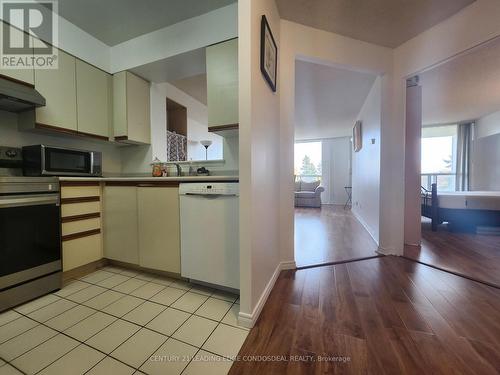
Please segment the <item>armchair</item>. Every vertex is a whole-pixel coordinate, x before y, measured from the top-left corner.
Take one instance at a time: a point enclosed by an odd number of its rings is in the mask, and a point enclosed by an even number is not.
[[[325,189],[320,185],[320,181],[312,182],[308,183],[300,180],[295,182],[295,207],[306,207],[321,208],[321,194]]]

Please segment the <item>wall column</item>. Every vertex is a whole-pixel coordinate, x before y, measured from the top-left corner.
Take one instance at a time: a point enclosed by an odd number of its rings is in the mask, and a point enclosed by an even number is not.
[[[421,242],[421,146],[422,124],[422,88],[411,79],[406,91],[406,123],[405,146],[405,205],[404,240],[405,245],[416,246],[420,246]]]

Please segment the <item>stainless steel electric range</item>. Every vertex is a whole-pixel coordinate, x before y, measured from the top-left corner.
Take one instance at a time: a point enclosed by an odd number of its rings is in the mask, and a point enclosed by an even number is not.
[[[9,175],[2,175],[0,179],[0,312],[11,307],[61,288],[62,275],[61,252],[60,213],[60,192],[58,179],[54,177],[25,177]],[[0,167],[1,171],[15,170],[19,150],[0,147]]]

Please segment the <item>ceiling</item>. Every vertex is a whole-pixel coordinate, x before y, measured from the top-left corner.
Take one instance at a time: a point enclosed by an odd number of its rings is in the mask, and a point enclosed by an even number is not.
[[[344,69],[297,60],[296,65],[295,122],[295,140],[301,140],[338,137],[350,135],[357,116],[375,80],[376,76],[372,74],[356,72]]]
[[[422,121],[424,125],[435,124],[445,124],[477,119],[500,110],[500,38],[453,60],[437,67],[420,75],[420,80],[422,87],[422,107],[423,117]]]
[[[84,0],[58,0],[58,12],[64,18],[109,46],[113,46],[120,43],[139,36],[174,24],[190,18],[195,17],[235,2],[237,0]]]
[[[149,81],[156,83],[168,82],[200,102],[206,105],[207,101],[206,55],[205,48],[201,48],[196,50],[191,51],[147,64],[131,69],[131,71]]]
[[[448,18],[476,0],[276,0],[280,15],[284,19],[349,37],[393,48],[398,46],[433,26]]]
[[[199,48],[201,49],[194,50],[150,63],[131,69],[131,71],[144,78],[154,83],[169,82],[171,83],[185,78],[207,73],[206,72],[206,59],[205,48]]]

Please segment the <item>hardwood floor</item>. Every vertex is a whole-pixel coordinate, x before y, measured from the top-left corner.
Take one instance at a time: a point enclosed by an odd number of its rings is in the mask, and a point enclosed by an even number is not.
[[[357,259],[376,256],[377,245],[370,235],[349,210],[344,210],[343,206],[325,205],[321,209],[313,208],[295,208],[295,258],[298,267]]]
[[[498,374],[500,367],[500,290],[478,283],[401,258],[389,256],[379,258],[311,269],[282,271],[255,327],[251,331],[240,351],[240,360],[233,364],[230,374],[369,374]],[[251,362],[247,356],[292,356],[290,355],[313,356],[313,361],[292,361],[281,358],[263,357]],[[349,358],[344,361],[319,361],[317,356]]]
[[[424,220],[422,226],[422,245],[420,249],[416,247],[406,246],[404,253],[405,257],[468,277],[480,281],[496,286],[500,287],[500,236],[479,235],[464,233],[453,233],[448,231],[445,225],[440,225],[438,232],[432,232],[430,228],[430,221]]]

